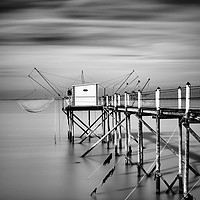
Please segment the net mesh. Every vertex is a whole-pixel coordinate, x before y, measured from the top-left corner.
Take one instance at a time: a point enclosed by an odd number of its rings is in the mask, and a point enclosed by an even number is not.
[[[51,103],[52,101],[53,103],[54,99],[41,99],[31,100],[26,99],[22,100],[19,100],[17,101],[20,106],[25,110],[32,113],[36,113],[41,112],[47,109],[48,107]]]

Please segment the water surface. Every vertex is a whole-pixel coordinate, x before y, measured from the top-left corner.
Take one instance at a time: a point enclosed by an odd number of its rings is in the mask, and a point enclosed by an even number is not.
[[[0,180],[1,185],[0,190],[0,199],[7,200],[41,200],[56,200],[69,200],[83,200],[94,199],[99,200],[120,199],[125,199],[126,197],[137,184],[139,180],[137,176],[137,166],[125,165],[123,156],[117,157],[112,159],[110,164],[102,167],[88,180],[88,177],[105,159],[113,150],[113,146],[108,151],[105,145],[101,144],[83,159],[79,156],[90,147],[96,141],[95,137],[91,143],[87,141],[81,145],[79,144],[71,145],[67,139],[65,118],[61,113],[59,121],[58,114],[54,114],[54,103],[45,112],[38,114],[31,114],[23,111],[15,101],[0,101],[0,125],[1,129],[0,134]],[[167,200],[171,199],[178,200],[183,197],[177,193],[178,183],[177,181],[174,188],[175,195],[165,193],[167,187],[161,181],[161,194],[156,196],[154,176],[148,178],[145,177],[137,189],[134,191],[129,199],[134,199],[141,200],[148,199]],[[162,163],[161,167],[163,176],[170,184],[178,172],[178,158],[168,150],[162,152]],[[145,163],[144,168],[148,170],[155,158],[155,137],[145,129]],[[200,172],[200,150],[199,145],[191,136],[191,155],[190,164]],[[167,120],[162,123],[162,136],[167,140],[176,127],[176,120]],[[108,179],[106,183],[98,188],[96,196],[90,197],[92,190],[99,184],[115,163],[118,163],[114,175]],[[132,140],[133,153],[132,158],[133,162],[137,161],[137,144]],[[190,187],[192,187],[199,178],[190,173]],[[136,135],[137,127],[136,119],[132,119],[132,129],[133,135]],[[169,143],[177,149],[177,132]],[[198,199],[200,182],[191,193]],[[146,118],[145,120],[149,121],[154,128],[156,122]],[[192,126],[195,131],[199,131],[199,125]],[[76,128],[76,136],[80,135],[80,129]],[[54,136],[56,130],[57,144],[54,143]],[[76,113],[85,119],[84,114]],[[99,115],[96,112],[91,116]],[[98,129],[98,135],[102,131]],[[80,140],[76,137],[76,143]],[[60,128],[57,124],[60,121]],[[124,150],[120,152],[123,154]]]

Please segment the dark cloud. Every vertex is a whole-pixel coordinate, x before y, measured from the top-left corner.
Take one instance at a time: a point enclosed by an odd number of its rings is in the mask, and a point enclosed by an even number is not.
[[[163,3],[175,5],[175,4],[178,5],[200,5],[200,1],[198,0],[158,0],[158,2]]]
[[[0,3],[0,11],[3,12],[10,12],[14,10],[17,10],[31,8],[53,8],[61,6],[64,1],[65,3],[65,0],[32,0],[1,0]]]

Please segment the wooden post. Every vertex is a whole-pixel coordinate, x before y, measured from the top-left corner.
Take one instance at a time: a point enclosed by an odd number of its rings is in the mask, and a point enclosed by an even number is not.
[[[128,119],[127,114],[127,92],[125,92],[124,95],[124,99],[125,113],[125,119],[126,125],[125,140],[125,154],[127,157],[128,153],[128,149],[129,145],[128,140],[128,121],[127,117]],[[127,159],[126,160],[125,162],[127,162]],[[125,163],[127,164],[129,163]]]
[[[68,138],[69,140],[70,138],[70,112],[68,111],[66,112],[66,116],[68,127],[68,132],[67,130]]]
[[[61,104],[62,103],[59,99],[58,101],[58,127],[59,139],[60,142],[61,138],[61,130],[60,128],[61,116],[60,116]]]
[[[189,184],[189,131],[190,130],[186,129],[185,138],[185,157],[184,170],[183,189],[184,194],[186,197],[188,192],[189,186],[188,188]],[[187,121],[189,120],[187,119],[186,118],[185,123],[187,123],[189,127],[189,125]]]
[[[181,109],[182,107],[182,98],[181,100],[182,96],[181,91],[181,87],[179,85],[178,90],[178,109]]]
[[[191,86],[189,82],[187,82],[186,87],[186,109],[185,113],[188,113],[190,108],[190,90]]]
[[[71,142],[72,136],[72,132],[71,119],[71,112],[69,109],[68,114],[69,112],[69,118],[67,119],[69,119],[68,123],[68,127],[69,129],[68,134],[70,142]]]
[[[110,130],[110,115],[109,111],[110,113],[109,108],[107,113],[106,111],[107,115],[107,129],[109,133]],[[110,135],[108,135],[106,139],[107,139],[107,149],[111,148],[110,147]],[[107,94],[106,99],[106,105],[108,108],[109,104],[109,98]]]
[[[103,135],[105,135],[106,131],[105,118],[106,120],[106,112],[105,114],[104,110],[102,110],[102,127]],[[106,141],[102,140],[102,144],[103,143]]]
[[[143,136],[142,123],[140,119],[139,121],[138,119],[138,177],[142,176],[141,175],[142,170],[141,170],[143,167]],[[138,117],[141,119],[142,119],[141,108],[141,104],[142,98],[141,100],[142,94],[141,96],[141,92],[139,89],[138,94]]]
[[[131,143],[130,144],[131,140],[131,114],[129,113],[127,117],[128,117],[128,142],[129,146],[128,151],[129,156],[131,156],[132,152]]]
[[[160,109],[160,88],[158,87],[155,93],[156,109],[157,109],[158,112]]]
[[[140,90],[138,90],[138,109],[140,109],[142,105],[142,94]]]
[[[91,123],[91,113],[89,109],[88,111],[88,127],[90,127]],[[89,136],[89,143],[91,140],[91,136]]]
[[[114,103],[113,101],[114,109],[113,117],[114,121],[114,126],[116,127],[114,130],[114,142],[115,154],[117,157],[118,153],[118,143],[117,130],[117,126],[116,128],[117,123],[117,112],[116,108],[117,104],[117,94],[114,94],[114,99],[113,97]]]
[[[122,131],[121,126],[118,127],[119,139],[119,149],[122,149]],[[120,106],[120,94],[118,94],[117,97],[118,106]],[[118,118],[120,122],[121,120],[121,112],[118,112]]]
[[[69,110],[69,130],[68,135],[69,133],[69,138],[70,142],[72,142],[73,144],[74,138],[73,125],[73,111],[71,110]]]
[[[124,96],[125,94],[124,100],[125,98],[125,118],[126,126],[125,141],[125,152],[126,156],[131,156],[132,150],[131,151],[130,140],[130,127],[131,129],[130,124],[130,113],[127,112],[127,107],[129,103],[129,99],[128,94],[126,91],[125,93]],[[126,164],[128,164],[128,159],[125,160]]]
[[[156,107],[157,111],[156,120],[156,133],[157,131],[156,140],[156,193],[159,194],[160,194],[160,165],[161,167],[160,158],[160,88],[158,87],[156,91]]]
[[[185,197],[187,197],[189,186],[189,133],[190,135],[189,130],[190,129],[186,128],[185,139],[185,158],[184,169],[183,186],[183,190]],[[191,88],[189,81],[186,85],[186,106],[185,113],[186,111],[185,116],[185,123],[187,127],[189,127],[189,123],[188,120],[189,116],[190,102],[190,86]]]
[[[182,194],[183,192],[183,166],[182,162],[183,158],[182,143],[182,118],[180,118],[178,119],[179,127],[179,138],[178,143],[179,149],[178,147],[179,161],[179,170],[178,174],[179,184],[179,194]]]
[[[105,97],[105,102],[104,107],[106,107],[106,109],[109,105],[109,98],[107,94]]]
[[[62,98],[62,111],[65,107],[65,98]]]
[[[127,106],[131,105],[130,104],[130,96],[127,92]]]
[[[107,117],[107,130],[109,133],[110,129],[110,114],[108,109],[108,114],[106,111]],[[106,139],[107,141],[107,149],[111,148],[110,147],[110,135],[108,135]]]
[[[111,134],[112,136],[112,141],[114,145],[115,139],[115,130],[114,128]],[[113,128],[115,123],[114,117],[114,113],[113,111],[112,115],[113,113],[111,121],[112,125]],[[111,106],[114,106],[114,96],[115,95],[111,96]]]
[[[74,137],[75,131],[74,127],[75,129],[74,124],[74,115],[72,110],[71,112],[71,128],[72,132],[71,130],[72,134],[72,138],[71,139],[73,145],[74,143]]]

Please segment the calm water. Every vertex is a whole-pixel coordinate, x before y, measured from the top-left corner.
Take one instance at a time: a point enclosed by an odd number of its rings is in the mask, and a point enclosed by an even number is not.
[[[45,112],[38,114],[31,114],[23,111],[15,101],[0,101],[0,164],[0,199],[5,200],[46,200],[44,199],[53,200],[80,200],[86,200],[90,199],[103,200],[113,199],[117,200],[125,199],[126,197],[137,184],[138,180],[136,166],[125,166],[123,156],[113,158],[110,164],[102,167],[88,180],[88,176],[105,160],[109,153],[113,152],[113,148],[108,150],[101,144],[85,158],[81,158],[80,155],[89,148],[96,139],[92,139],[92,142],[85,141],[82,145],[78,144],[73,145],[68,142],[66,135],[66,131],[65,116],[56,114],[53,112],[55,108],[53,103]],[[129,199],[134,199],[141,200],[146,199],[169,200],[169,199],[178,200],[182,198],[177,192],[178,181],[175,185],[174,190],[177,195],[166,194],[166,187],[161,181],[161,195],[155,195],[155,183],[153,177],[147,178],[145,177],[138,188],[134,191]],[[178,159],[168,149],[162,152],[162,174],[170,184],[178,172]],[[144,168],[148,170],[155,158],[155,137],[145,129],[145,163]],[[200,172],[200,150],[199,145],[191,136],[191,157],[190,162],[192,166]],[[167,120],[162,123],[162,136],[167,140],[176,127],[176,120]],[[99,186],[96,197],[90,197],[90,193],[102,180],[108,172],[117,162],[115,173],[103,186]],[[198,199],[200,194],[200,182],[191,193]],[[190,173],[190,187],[192,187],[199,178]],[[132,162],[136,161],[136,143],[132,140],[133,150]],[[170,144],[177,148],[177,136],[176,131],[170,143]],[[137,127],[136,119],[132,119],[133,123],[132,132],[136,135]],[[199,133],[200,129],[199,124],[191,127]],[[151,121],[151,126],[155,127],[155,122],[147,118],[144,120]],[[57,136],[57,144],[54,143],[54,136],[55,132]],[[76,113],[81,117],[86,119],[85,114]],[[80,129],[76,128],[76,135],[80,135]],[[97,129],[97,133],[101,134],[101,129]],[[93,113],[93,117],[98,116],[98,113]],[[80,140],[76,138],[77,143]]]

